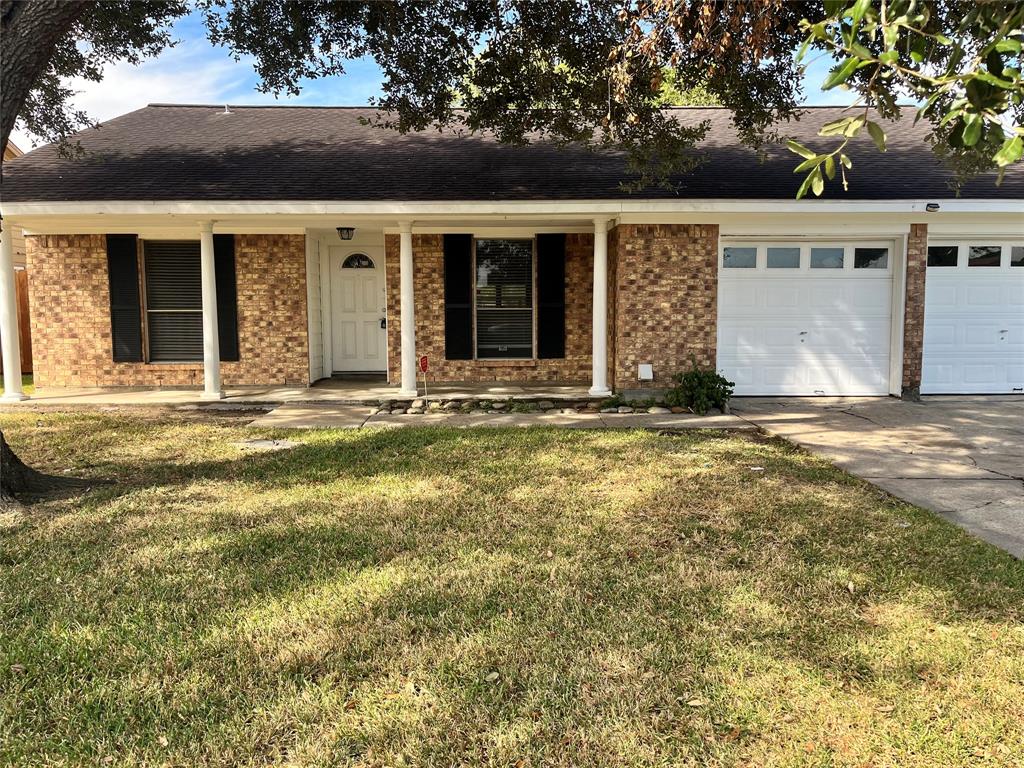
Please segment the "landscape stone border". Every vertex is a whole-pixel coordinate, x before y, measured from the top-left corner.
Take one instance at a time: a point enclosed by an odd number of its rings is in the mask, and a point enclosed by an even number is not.
[[[689,409],[677,406],[669,407],[662,401],[653,403],[616,404],[614,400],[604,399],[593,399],[571,402],[556,402],[544,399],[536,400],[488,398],[435,399],[425,397],[413,399],[387,399],[368,404],[372,414],[415,415],[442,413],[459,413],[467,415],[482,415],[506,413],[614,414],[646,413],[651,414],[676,414],[691,413]],[[727,407],[722,413],[728,413]]]

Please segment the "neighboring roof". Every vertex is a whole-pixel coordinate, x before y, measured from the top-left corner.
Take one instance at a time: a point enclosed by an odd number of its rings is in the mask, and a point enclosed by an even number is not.
[[[14,142],[9,139],[4,148],[3,155],[4,161],[10,160],[23,155],[24,153]]]
[[[48,201],[218,200],[267,201],[429,201],[637,199],[793,199],[802,177],[792,172],[799,159],[780,144],[767,147],[764,163],[755,152],[739,144],[727,110],[719,108],[682,108],[675,111],[681,122],[711,121],[708,137],[700,146],[708,161],[694,172],[676,178],[677,190],[654,185],[632,195],[621,188],[630,178],[623,155],[539,142],[526,146],[499,145],[493,138],[427,131],[405,135],[364,124],[377,113],[371,108],[329,107],[231,107],[228,114],[223,106],[151,105],[75,135],[86,153],[79,159],[63,159],[51,144],[3,165],[2,198],[9,202]],[[905,120],[887,126],[889,152],[882,154],[864,137],[848,150],[854,164],[846,194],[837,181],[828,185],[825,198],[865,200],[951,198],[950,175],[929,150],[924,122],[914,126],[910,107]],[[799,120],[781,126],[783,133],[812,147],[834,147],[834,140],[817,138],[818,128],[845,113],[841,108],[806,108]],[[990,176],[973,180],[960,191],[963,198],[1024,199],[1024,166],[1016,165],[998,188]]]

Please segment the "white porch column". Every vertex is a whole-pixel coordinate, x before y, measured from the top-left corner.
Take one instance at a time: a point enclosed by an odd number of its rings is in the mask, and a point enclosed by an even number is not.
[[[401,344],[401,386],[399,394],[404,397],[414,397],[418,394],[416,380],[417,368],[415,331],[414,274],[412,240],[412,221],[399,222],[400,236],[400,322]]]
[[[13,255],[13,242],[9,229],[6,226],[0,234],[0,342],[2,342],[2,352],[4,387],[2,401],[19,401],[27,398],[22,389],[20,358],[20,346]]]
[[[203,330],[203,356],[204,384],[203,399],[222,399],[224,395],[221,385],[219,340],[214,246],[213,242],[212,221],[200,221],[202,310]]]
[[[594,218],[593,298],[592,302],[593,310],[592,331],[593,335],[592,346],[592,385],[588,393],[595,397],[609,396],[611,392],[607,382],[607,299],[608,295],[607,276],[608,271],[607,258],[607,239],[608,221],[603,218]]]

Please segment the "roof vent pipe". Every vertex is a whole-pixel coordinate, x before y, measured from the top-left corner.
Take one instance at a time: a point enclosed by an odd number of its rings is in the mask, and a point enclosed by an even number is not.
[[[232,114],[232,113],[229,108],[229,107],[228,103],[224,105],[224,110],[222,114]]]

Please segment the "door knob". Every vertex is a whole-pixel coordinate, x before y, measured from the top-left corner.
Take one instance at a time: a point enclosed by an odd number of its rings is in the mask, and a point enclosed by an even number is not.
[[[386,317],[382,317],[381,319],[380,317],[380,328],[385,330],[387,326],[387,322]]]

